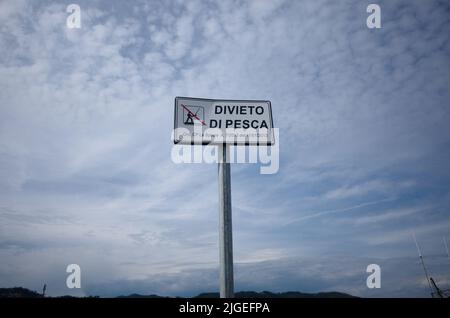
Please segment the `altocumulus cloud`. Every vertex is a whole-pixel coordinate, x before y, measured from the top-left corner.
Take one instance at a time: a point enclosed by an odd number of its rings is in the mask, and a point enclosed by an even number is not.
[[[322,291],[337,290],[364,296],[429,296],[410,233],[416,232],[433,275],[445,288],[450,280],[442,237],[449,237],[450,171],[449,86],[450,33],[449,4],[438,1],[379,1],[382,11],[382,29],[369,29],[365,26],[369,1],[130,1],[81,1],[82,29],[67,29],[65,1],[0,1],[0,282],[2,287],[19,285],[38,290],[47,281],[49,294],[96,294],[110,296],[135,292],[190,296],[198,292],[217,290],[218,262],[216,167],[212,165],[176,165],[170,160],[173,96],[272,100],[275,125],[280,128],[280,172],[274,175],[259,175],[255,165],[233,165],[234,234],[237,289]],[[82,290],[70,290],[65,287],[66,265],[74,262],[82,267]],[[369,291],[365,284],[367,264],[376,263],[382,267],[382,289]]]

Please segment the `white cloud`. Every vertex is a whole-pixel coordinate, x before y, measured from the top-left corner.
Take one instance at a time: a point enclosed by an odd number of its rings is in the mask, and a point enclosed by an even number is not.
[[[357,225],[363,225],[372,223],[376,223],[385,222],[401,218],[405,218],[417,213],[421,213],[424,214],[430,211],[434,207],[431,205],[426,206],[416,206],[408,208],[404,208],[388,210],[383,212],[372,215],[353,218],[350,221]]]
[[[271,14],[285,2],[284,0],[253,0],[249,2],[249,11],[251,16],[255,19],[259,19],[266,18],[267,16]]]
[[[344,199],[350,197],[360,196],[364,196],[370,194],[389,194],[395,191],[400,191],[406,188],[409,188],[415,185],[415,183],[410,181],[406,181],[398,183],[387,182],[382,180],[372,180],[364,183],[350,186],[346,186],[330,191],[325,194],[325,198],[330,199]]]

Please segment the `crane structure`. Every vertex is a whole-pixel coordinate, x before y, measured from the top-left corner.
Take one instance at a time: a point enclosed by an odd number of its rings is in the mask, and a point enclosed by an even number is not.
[[[435,281],[428,273],[419,245],[416,238],[415,233],[413,233],[413,236],[415,244],[417,248],[418,253],[426,278],[428,285],[430,289],[430,293],[432,298],[450,298],[450,289],[442,290],[440,289]],[[447,254],[450,260],[450,257],[445,238],[444,236],[444,243],[446,248]]]

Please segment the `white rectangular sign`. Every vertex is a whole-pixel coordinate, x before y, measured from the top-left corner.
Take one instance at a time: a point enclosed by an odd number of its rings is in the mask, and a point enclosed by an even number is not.
[[[217,144],[252,145],[270,145],[274,144],[273,123],[271,107],[271,102],[263,100],[226,100],[208,99],[184,97],[175,97],[174,125],[174,132],[173,139],[175,144],[179,143],[184,144]]]

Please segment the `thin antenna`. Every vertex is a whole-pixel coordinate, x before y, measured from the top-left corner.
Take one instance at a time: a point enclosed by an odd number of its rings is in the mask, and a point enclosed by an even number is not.
[[[412,233],[414,241],[418,251],[419,257],[422,258],[422,256],[419,245],[418,245],[415,234],[414,232]]]
[[[425,273],[427,281],[428,284],[431,292],[431,296],[433,297],[433,291],[428,274],[428,273],[425,266],[423,258],[421,253],[420,248],[417,242],[416,237],[414,231],[413,233],[413,237],[418,251],[419,257]]]
[[[446,240],[446,238],[444,235],[443,239],[447,254],[447,255],[450,260],[450,256]]]
[[[442,292],[439,288],[431,276],[430,279],[430,280],[432,284],[435,289],[437,294],[440,298],[444,298],[444,296]]]

